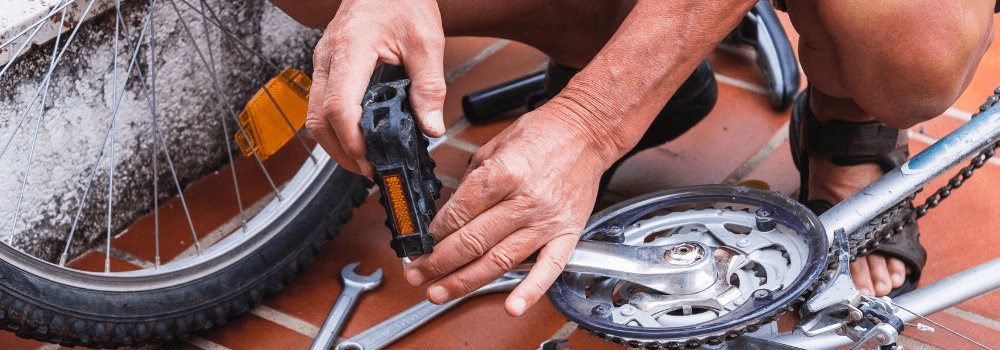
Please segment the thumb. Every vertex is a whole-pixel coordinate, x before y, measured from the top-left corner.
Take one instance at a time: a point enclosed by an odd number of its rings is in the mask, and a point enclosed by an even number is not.
[[[443,70],[443,57],[444,41],[442,36],[440,44],[434,43],[419,48],[405,57],[404,62],[405,68],[411,80],[411,86],[409,90],[410,102],[422,131],[430,137],[441,137],[445,131],[442,111],[446,93],[446,85]]]

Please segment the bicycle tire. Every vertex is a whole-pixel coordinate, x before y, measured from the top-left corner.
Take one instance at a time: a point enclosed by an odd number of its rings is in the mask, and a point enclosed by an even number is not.
[[[171,339],[193,331],[205,330],[221,324],[261,303],[263,298],[283,288],[299,270],[312,263],[317,253],[323,251],[325,239],[335,238],[351,217],[353,207],[360,205],[367,196],[368,179],[336,166],[321,188],[315,188],[308,204],[285,223],[274,237],[216,273],[179,285],[134,292],[90,290],[57,282],[29,272],[12,264],[7,250],[0,250],[0,328],[13,332],[20,337],[64,345],[97,348],[125,346],[141,346]]]

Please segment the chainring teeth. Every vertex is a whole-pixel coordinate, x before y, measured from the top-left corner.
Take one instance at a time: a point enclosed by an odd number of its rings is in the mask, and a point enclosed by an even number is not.
[[[739,282],[741,296],[733,296],[722,304],[731,306],[717,309],[690,301],[681,301],[687,305],[682,312],[674,299],[667,299],[667,309],[642,309],[664,327],[649,326],[647,321],[638,321],[636,317],[616,317],[603,320],[584,316],[576,321],[584,329],[606,341],[637,348],[662,349],[695,349],[736,339],[748,332],[755,332],[805,300],[804,296],[809,294],[815,281],[816,267],[807,268],[810,255],[814,258],[819,244],[825,258],[827,245],[819,243],[819,233],[825,234],[816,218],[783,206],[785,202],[764,200],[754,197],[744,197],[756,205],[735,205],[725,201],[717,207],[698,202],[667,205],[649,210],[660,215],[647,214],[631,222],[613,221],[609,219],[603,222],[621,222],[619,244],[659,246],[684,242],[699,242],[721,251],[743,256],[746,261],[739,261],[736,268],[723,269],[717,264],[717,271],[723,272],[728,286],[731,278]],[[742,305],[753,300],[746,294],[762,287],[776,292],[790,288],[801,294],[794,297],[783,294],[767,307],[770,311],[752,320],[741,321],[744,313],[756,310]],[[754,217],[755,208],[777,209],[785,215],[784,220],[802,220],[801,227],[787,226],[800,224],[779,222],[781,229],[758,229]],[[616,280],[614,284],[602,283],[602,288],[613,287],[612,312],[620,312],[620,307],[628,305],[629,297],[635,294],[624,290],[637,283]],[[684,334],[683,328],[693,325],[710,325],[714,320],[733,312],[740,312],[723,320],[736,326],[706,334]],[[661,317],[685,317],[702,315],[707,312],[712,313],[710,319],[683,325]],[[614,330],[621,326],[638,328],[627,332],[638,335],[646,334],[654,338],[625,336],[614,332],[604,333],[602,329]],[[583,287],[584,294],[563,295],[559,298],[589,297],[596,294],[597,282]],[[742,237],[758,239],[752,246],[744,245],[737,247],[735,243]],[[724,225],[732,223],[745,229],[732,229]],[[714,221],[690,219],[699,218],[722,218]],[[571,283],[571,279],[567,278],[556,283]],[[687,210],[670,210],[682,206]],[[730,234],[740,238],[721,237]],[[604,217],[617,218],[613,213]],[[763,239],[774,234],[775,239]],[[794,266],[794,259],[798,259],[798,267]],[[764,269],[765,263],[774,265]],[[591,234],[584,237],[600,238]],[[606,326],[606,322],[619,326]],[[591,327],[588,321],[597,322]],[[661,337],[667,334],[675,335],[671,337]],[[748,256],[755,252],[753,260]]]

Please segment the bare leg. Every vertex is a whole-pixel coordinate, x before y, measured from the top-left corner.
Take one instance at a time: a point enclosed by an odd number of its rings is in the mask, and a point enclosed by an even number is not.
[[[484,36],[510,39],[530,45],[542,51],[561,64],[579,68],[586,66],[612,36],[635,4],[635,0],[616,1],[596,0],[592,1],[528,0],[488,1],[482,0],[438,0],[446,36]],[[341,0],[270,0],[276,5],[300,23],[313,28],[324,29],[332,19],[340,6]],[[393,6],[408,6],[402,1]]]
[[[857,122],[877,120],[896,128],[905,128],[940,115],[955,101],[970,81],[980,60],[993,39],[993,9],[996,0],[968,0],[953,2],[926,0],[902,2],[865,2],[834,0],[817,1],[788,1],[788,10],[792,23],[801,35],[799,50],[801,63],[811,85],[810,108],[820,122],[836,119]],[[875,163],[844,167],[834,165],[829,158],[810,158],[809,199],[822,199],[837,203],[882,175],[882,171]],[[876,295],[884,295],[902,283],[905,273],[903,263],[896,259],[870,256],[852,265],[852,273],[859,288]]]

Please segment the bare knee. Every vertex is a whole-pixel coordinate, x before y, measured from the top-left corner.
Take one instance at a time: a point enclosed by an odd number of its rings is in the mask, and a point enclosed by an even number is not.
[[[820,88],[840,97],[851,98],[866,112],[890,126],[904,128],[939,115],[955,102],[971,80],[980,60],[992,41],[994,0],[971,0],[948,2],[925,0],[888,3],[881,2],[831,0],[819,2],[815,9],[821,30],[826,36],[812,35],[820,40],[827,39],[826,47],[835,59],[825,61],[835,67],[809,67],[813,70],[834,70],[837,77],[827,77]],[[806,65],[812,63],[803,58],[803,67],[810,73]]]

